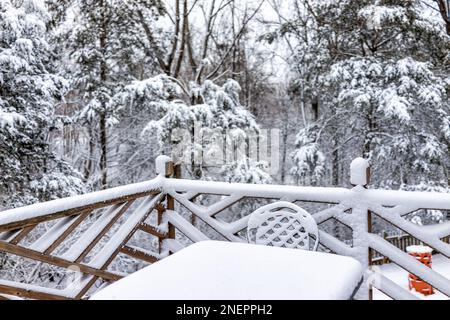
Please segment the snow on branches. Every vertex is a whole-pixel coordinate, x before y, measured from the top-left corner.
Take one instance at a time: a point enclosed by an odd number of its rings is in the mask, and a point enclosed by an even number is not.
[[[25,0],[18,3],[8,0],[1,0],[0,5],[0,43],[2,48],[0,52],[0,167],[2,178],[0,185],[0,207],[18,206],[44,200],[52,199],[56,196],[68,196],[83,191],[83,185],[76,172],[67,164],[62,162],[52,154],[47,138],[54,123],[55,104],[59,101],[66,86],[66,81],[53,73],[50,63],[52,52],[46,37],[46,22],[50,18],[42,0]],[[46,188],[45,192],[36,190],[34,181],[46,181],[38,188]]]
[[[191,84],[189,92],[172,78],[165,75],[161,75],[142,81],[137,81],[125,87],[124,91],[117,95],[117,101],[121,102],[124,107],[137,104],[141,107],[153,110],[155,115],[154,120],[150,121],[141,134],[144,139],[156,138],[160,149],[160,153],[172,154],[176,161],[192,164],[191,171],[196,169],[202,171],[199,176],[203,175],[206,166],[205,158],[213,158],[220,161],[224,145],[236,151],[248,149],[248,139],[259,134],[260,129],[252,115],[239,103],[239,93],[241,89],[237,82],[230,79],[220,86],[208,80],[201,84]],[[255,171],[250,182],[271,181],[269,175],[261,169],[265,166],[260,162],[249,161],[247,152],[240,152],[240,157],[231,161],[222,162],[218,165],[219,171],[228,180],[246,181],[249,179],[240,176],[244,167]]]

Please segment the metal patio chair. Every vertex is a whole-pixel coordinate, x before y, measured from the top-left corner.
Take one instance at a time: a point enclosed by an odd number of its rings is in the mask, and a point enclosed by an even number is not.
[[[248,225],[247,234],[249,243],[286,248],[307,250],[316,251],[319,244],[319,233],[317,224],[311,215],[303,209],[294,204],[287,202],[277,202],[260,208],[251,214]]]

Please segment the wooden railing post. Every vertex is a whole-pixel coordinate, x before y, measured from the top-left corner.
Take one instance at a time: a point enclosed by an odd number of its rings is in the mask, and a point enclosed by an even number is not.
[[[160,204],[156,207],[157,213],[157,225],[160,226],[163,222],[163,217],[166,209],[165,208],[162,204]],[[159,248],[159,253],[160,255],[163,251],[163,242],[165,238],[159,237],[158,238]]]
[[[373,253],[368,243],[367,237],[363,236],[368,233],[372,233],[372,214],[364,204],[360,204],[353,208],[352,212],[357,220],[355,224],[359,230],[353,230],[353,244],[360,253],[358,257],[363,267],[369,269],[373,264]],[[353,189],[357,192],[362,190],[360,189],[366,189],[370,182],[371,172],[369,162],[362,158],[356,158],[351,164],[351,183],[355,188]],[[367,285],[368,291],[363,293],[364,288],[360,289],[359,298],[372,300],[373,294],[372,286],[368,282],[368,277],[366,273],[363,285]]]
[[[166,163],[166,172],[165,177],[168,178],[172,178],[175,174],[175,167],[173,161]],[[174,198],[172,196],[168,195],[167,194],[166,202],[167,210],[173,211],[175,208]],[[175,227],[171,224],[169,222],[168,237],[170,239],[175,239],[176,235],[175,232]]]
[[[161,165],[163,165],[163,161],[165,162],[164,173],[163,173],[165,178],[181,178],[181,165],[175,165],[173,161],[170,158],[162,156],[157,161],[157,168],[159,165],[158,171],[162,171]],[[171,211],[175,210],[175,202],[174,198],[170,195],[166,195],[166,206],[165,210]],[[169,223],[168,228],[168,239],[176,239],[176,234],[175,227]],[[157,172],[160,174],[163,172]]]
[[[387,257],[383,257],[382,264],[382,265],[390,263],[389,259]],[[388,234],[385,230],[384,232],[383,237],[385,241],[388,241]]]

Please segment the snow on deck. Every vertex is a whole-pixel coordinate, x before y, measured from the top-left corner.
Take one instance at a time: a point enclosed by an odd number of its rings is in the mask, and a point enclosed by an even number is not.
[[[389,279],[399,285],[403,288],[409,291],[408,281],[408,277],[409,273],[395,264],[391,263],[379,267],[382,274]],[[437,256],[433,256],[433,269],[439,273],[443,276],[450,279],[450,259],[440,255],[435,255]],[[430,300],[450,300],[450,298],[439,292],[435,290],[436,294],[427,297],[414,291],[410,291],[412,293],[421,299]],[[376,289],[374,289],[374,300],[390,300],[392,299],[382,293]]]

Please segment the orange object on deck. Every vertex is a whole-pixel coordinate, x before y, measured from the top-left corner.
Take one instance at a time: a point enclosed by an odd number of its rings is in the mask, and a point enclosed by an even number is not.
[[[432,249],[428,247],[424,246],[412,246],[407,248],[407,252],[412,256],[425,265],[430,268],[432,268]],[[410,290],[414,289],[417,292],[422,294],[426,296],[432,295],[434,294],[434,290],[432,286],[413,274],[409,274],[409,288]]]

